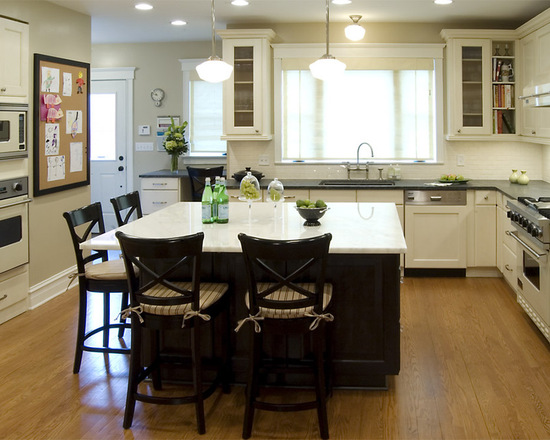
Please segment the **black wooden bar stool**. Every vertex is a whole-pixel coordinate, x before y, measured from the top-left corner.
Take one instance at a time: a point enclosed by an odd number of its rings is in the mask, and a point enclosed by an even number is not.
[[[200,281],[202,247],[204,236],[202,232],[188,236],[164,239],[151,239],[132,237],[118,231],[116,236],[120,244],[129,279],[131,306],[126,312],[131,315],[132,335],[130,365],[126,406],[123,424],[125,429],[132,425],[136,401],[156,404],[173,405],[194,403],[199,434],[205,433],[204,400],[212,394],[220,383],[224,392],[229,392],[230,365],[229,350],[229,323],[228,284]],[[167,395],[162,393],[161,366],[188,366],[192,373],[193,393],[186,395]],[[168,330],[174,338],[177,332],[190,338],[190,354],[175,352],[166,353],[161,346],[162,336]],[[202,349],[203,328],[209,324],[212,337],[219,336],[221,340],[221,354],[216,358],[214,346],[210,347],[212,355],[208,358]],[[148,377],[153,377],[153,389],[148,391],[137,386]],[[213,370],[213,378],[208,384],[203,378],[203,370]],[[221,330],[215,331],[216,317],[220,318]],[[149,337],[144,339],[146,332]]]
[[[245,300],[250,315],[239,322],[236,332],[248,321],[252,327],[250,345],[248,382],[246,389],[246,403],[242,437],[247,440],[251,435],[255,409],[274,411],[296,411],[317,409],[320,433],[323,439],[329,438],[326,403],[328,391],[328,375],[331,365],[329,342],[326,332],[326,323],[335,319],[327,310],[332,297],[332,285],[325,282],[325,272],[331,238],[331,234],[305,239],[282,241],[251,237],[241,233],[239,237],[244,255],[248,281],[248,293]],[[260,397],[260,373],[274,373],[280,382],[284,376],[294,373],[304,374],[304,370],[314,374],[316,400],[297,403],[272,403]],[[292,358],[288,353],[266,356],[265,336],[273,336],[285,339],[299,334],[303,343],[309,339],[311,344],[310,357]]]
[[[111,198],[110,201],[113,207],[118,226],[123,226],[129,222],[133,215],[138,219],[143,216],[141,206],[139,192],[135,191],[117,197]]]
[[[109,329],[114,328],[119,329],[119,337],[123,336],[123,329],[131,326],[123,321],[119,323],[110,323],[110,294],[116,292],[122,292],[121,309],[126,308],[128,304],[128,286],[124,264],[122,259],[108,260],[108,254],[106,250],[94,251],[86,257],[80,247],[81,243],[91,238],[92,229],[97,225],[100,234],[105,232],[101,204],[98,202],[63,214],[68,225],[76,257],[79,286],[79,306],[76,347],[73,373],[79,373],[83,351],[109,353],[119,353],[126,354],[130,352],[130,348],[116,347],[109,347]],[[98,292],[103,293],[103,325],[97,328],[86,331],[87,302],[89,292]],[[89,345],[85,342],[90,338],[101,331],[103,336],[103,347]]]

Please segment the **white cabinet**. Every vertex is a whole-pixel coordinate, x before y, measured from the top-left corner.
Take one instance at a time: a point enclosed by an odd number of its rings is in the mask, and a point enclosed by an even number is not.
[[[466,30],[445,30],[440,33],[447,43],[446,55],[447,63],[446,75],[447,93],[447,139],[452,140],[504,138],[508,135],[516,133],[516,129],[515,52],[516,42],[512,31]],[[501,75],[503,67],[512,66],[513,75]]]
[[[474,267],[496,267],[497,221],[496,191],[488,190],[475,190],[475,197],[474,220],[474,237],[473,241],[474,247]]]
[[[28,309],[29,278],[28,265],[23,265],[0,274],[0,324],[24,312]]]
[[[332,190],[314,189],[309,190],[309,199],[315,202],[317,200],[322,200],[328,203],[331,202],[356,202],[356,190],[352,190],[348,189],[344,190]]]
[[[182,200],[182,193],[181,189],[182,183],[180,178],[141,178],[141,201],[143,214],[149,214]]]
[[[522,95],[529,95],[533,93],[535,86],[550,82],[550,23],[521,39],[520,42],[521,70]],[[535,137],[550,138],[550,107],[537,107],[537,108],[526,106],[523,99],[520,104],[522,109],[522,116],[521,135],[531,137]]]
[[[28,103],[29,61],[29,33],[28,24],[4,18],[0,18],[0,59],[2,60],[0,64],[0,102],[19,103]]]
[[[224,61],[234,66],[233,75],[223,84],[224,98],[224,134],[221,139],[232,140],[271,140],[273,136],[271,104],[272,74],[271,76],[272,54],[270,43],[276,34],[271,30],[265,29],[257,30],[221,30],[217,32],[223,40],[223,57]]]
[[[497,195],[497,266],[506,280],[513,290],[516,290],[517,284],[517,267],[516,263],[517,247],[517,243],[508,233],[516,230],[512,225],[510,220],[507,216],[508,209],[505,205],[509,199],[499,192]]]
[[[372,202],[395,203],[398,214],[400,221],[402,227],[404,227],[404,217],[403,194],[403,190],[357,190],[357,202]]]

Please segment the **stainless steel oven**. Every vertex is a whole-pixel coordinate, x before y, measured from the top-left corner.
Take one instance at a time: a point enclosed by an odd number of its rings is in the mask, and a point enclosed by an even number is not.
[[[0,273],[4,272],[27,263],[29,259],[28,250],[28,204],[31,200],[28,196],[28,177],[0,181]]]
[[[0,103],[0,159],[9,159],[27,156],[27,105],[5,104]]]

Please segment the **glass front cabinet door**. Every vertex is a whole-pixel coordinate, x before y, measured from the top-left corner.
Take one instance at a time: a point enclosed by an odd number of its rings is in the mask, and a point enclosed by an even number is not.
[[[272,57],[270,43],[275,35],[273,31],[268,29],[263,30],[221,30],[217,32],[223,38],[223,60],[234,67],[233,75],[224,84],[224,134],[223,139],[232,140],[271,140],[273,135],[272,130],[271,97],[271,61]]]

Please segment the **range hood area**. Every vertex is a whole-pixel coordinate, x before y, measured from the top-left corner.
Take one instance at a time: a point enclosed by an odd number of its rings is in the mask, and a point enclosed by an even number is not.
[[[523,102],[524,107],[550,107],[550,82],[534,86],[525,87],[523,90],[523,95],[519,97]]]

